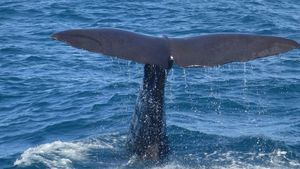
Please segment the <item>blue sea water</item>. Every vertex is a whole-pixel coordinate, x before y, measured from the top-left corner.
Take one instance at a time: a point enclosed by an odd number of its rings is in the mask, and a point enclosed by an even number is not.
[[[46,0],[0,0],[0,168],[158,168],[166,169],[197,168],[213,168],[217,169],[252,168],[262,169],[273,168],[300,168],[300,49],[286,53],[245,63],[234,63],[212,68],[192,68],[184,69],[174,66],[169,73],[165,92],[168,133],[170,140],[171,152],[166,163],[158,166],[149,166],[134,160],[126,150],[125,144],[131,116],[143,75],[143,65],[132,62],[107,57],[73,48],[59,42],[51,40],[50,35],[55,32],[73,28],[97,28],[108,27],[119,28],[152,35],[175,37],[190,36],[211,33],[229,32],[250,33],[287,37],[300,42],[300,0],[222,0],[218,1],[198,0],[129,1],[115,0],[90,1],[78,0]]]

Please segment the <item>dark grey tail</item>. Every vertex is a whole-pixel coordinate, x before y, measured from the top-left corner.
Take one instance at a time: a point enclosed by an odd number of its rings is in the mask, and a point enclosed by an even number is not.
[[[174,58],[175,62],[179,65],[184,67],[195,66],[211,66],[220,65],[232,62],[242,62],[252,60],[258,58],[270,56],[289,51],[293,49],[300,48],[300,44],[292,40],[287,39],[279,37],[269,36],[256,35],[238,34],[213,34],[211,35],[207,35],[195,37],[187,38],[175,38],[171,39],[171,54]]]
[[[62,41],[74,47],[87,50],[89,51],[117,57],[124,59],[132,60],[140,63],[149,64],[153,64],[162,66],[163,68],[167,68],[170,57],[170,53],[167,40],[163,38],[155,37],[139,34],[117,29],[77,29],[75,30],[69,30],[53,34],[52,37],[57,40]]]
[[[298,43],[288,39],[277,37],[239,34],[229,34],[209,35],[186,38],[169,38],[165,37],[161,38],[143,35],[121,30],[113,29],[83,29],[79,30],[70,30],[57,33],[51,37],[67,43],[74,47],[111,56],[116,56],[120,58],[132,60],[145,64],[144,73],[144,81],[132,120],[128,140],[128,144],[131,150],[140,157],[144,159],[162,160],[168,152],[168,142],[166,134],[166,125],[164,109],[164,87],[166,75],[164,70],[171,67],[173,60],[177,64],[183,67],[196,66],[213,66],[233,62],[245,61],[261,57],[264,57],[281,53],[300,47]]]
[[[156,37],[145,35],[117,29],[110,29],[75,29],[56,33],[52,36],[53,38],[64,42],[74,47],[84,49],[89,51],[131,60],[145,64],[152,64],[159,65],[164,68],[169,68],[171,58],[173,58],[175,63],[182,67],[199,66],[213,66],[233,62],[241,62],[263,57],[279,54],[296,48],[300,48],[300,44],[292,40],[279,37],[257,35],[237,34],[216,34],[193,37],[185,38],[178,38]]]

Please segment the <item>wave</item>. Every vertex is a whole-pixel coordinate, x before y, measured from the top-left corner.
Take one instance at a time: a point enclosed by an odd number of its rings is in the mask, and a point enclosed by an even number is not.
[[[21,157],[14,162],[14,166],[30,166],[34,164],[41,164],[47,167],[52,168],[73,168],[72,164],[78,161],[82,161],[86,160],[89,152],[94,149],[113,149],[113,146],[107,143],[99,142],[101,141],[87,143],[81,142],[68,142],[56,141],[54,142],[40,145],[36,147],[28,149],[21,154]]]
[[[14,163],[15,167],[31,167],[36,166],[39,168],[65,168],[69,169],[74,168],[121,168],[128,169],[142,168],[165,169],[182,169],[186,168],[195,169],[209,168],[216,169],[253,169],[265,169],[269,168],[282,169],[295,169],[300,167],[300,162],[296,153],[290,150],[290,148],[283,142],[271,140],[262,136],[260,137],[247,136],[235,138],[209,134],[189,130],[175,126],[170,126],[170,131],[169,135],[171,144],[171,153],[166,163],[158,165],[155,165],[142,162],[129,154],[124,146],[126,141],[126,135],[122,134],[102,135],[95,138],[71,142],[56,141],[40,145],[36,147],[30,148],[23,152],[20,157]]]

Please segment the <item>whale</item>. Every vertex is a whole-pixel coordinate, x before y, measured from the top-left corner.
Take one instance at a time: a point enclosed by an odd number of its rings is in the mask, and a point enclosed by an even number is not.
[[[130,60],[144,64],[144,75],[143,80],[132,116],[127,139],[127,147],[132,154],[143,160],[162,161],[167,157],[170,151],[166,128],[166,117],[164,109],[164,91],[167,75],[174,64],[180,67],[209,67],[221,65],[233,62],[244,62],[255,59],[280,54],[291,50],[300,48],[300,44],[293,40],[281,37],[249,34],[209,34],[190,37],[169,37],[165,35],[159,37],[137,33],[125,30],[110,28],[102,28],[100,29],[72,29],[59,32],[53,34],[52,38],[56,40],[64,42],[74,47],[101,54],[107,56]]]

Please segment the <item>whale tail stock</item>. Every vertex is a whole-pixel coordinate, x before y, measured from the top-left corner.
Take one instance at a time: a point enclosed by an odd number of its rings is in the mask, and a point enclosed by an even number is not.
[[[53,38],[57,40],[62,41],[74,47],[110,56],[131,60],[145,64],[154,64],[166,69],[170,68],[170,60],[173,59],[176,64],[183,67],[204,66],[213,66],[220,65],[232,62],[241,62],[263,57],[279,54],[296,48],[300,48],[300,44],[295,41],[288,39],[279,37],[258,35],[238,34],[215,34],[192,37],[182,38],[155,37],[117,29],[107,29],[76,29],[59,32],[52,35]]]

